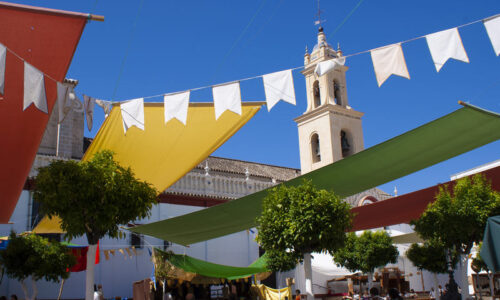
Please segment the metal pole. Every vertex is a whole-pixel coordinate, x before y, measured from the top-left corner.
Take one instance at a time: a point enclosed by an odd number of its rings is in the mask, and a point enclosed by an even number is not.
[[[60,140],[60,129],[61,125],[58,121],[57,128],[57,133],[56,150],[56,155],[58,158],[59,154]]]

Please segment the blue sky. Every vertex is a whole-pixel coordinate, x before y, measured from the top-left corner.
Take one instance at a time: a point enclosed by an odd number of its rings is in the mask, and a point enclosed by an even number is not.
[[[104,15],[107,21],[87,23],[67,76],[80,80],[77,91],[102,99],[122,100],[189,89],[259,75],[303,65],[305,45],[311,49],[315,45],[317,29],[314,23],[317,6],[316,0],[196,1],[153,1],[149,0],[127,1],[16,1],[20,3]],[[496,57],[483,25],[478,23],[459,29],[470,64],[450,60],[437,74],[424,39],[404,44],[403,48],[411,80],[391,76],[379,89],[377,85],[369,53],[347,59],[347,89],[350,106],[365,113],[363,120],[365,147],[369,147],[458,109],[457,101],[462,100],[500,113],[500,57]],[[344,54],[351,54],[443,30],[500,13],[500,2],[495,0],[473,1],[437,1],[433,0],[411,1],[385,1],[365,0],[341,28],[333,35],[334,30],[360,0],[333,1],[323,0],[322,5],[325,32],[330,43],[334,45],[340,44]],[[280,103],[269,113],[265,107],[228,142],[216,151],[214,155],[277,165],[300,168],[297,131],[294,119],[306,110],[305,80],[299,71],[294,71],[294,77],[297,106]],[[500,142],[498,141],[458,157],[382,186],[384,190],[391,193],[396,185],[401,194],[449,180],[450,175],[500,158]],[[243,101],[265,100],[261,79],[241,83]],[[191,101],[212,101],[211,89],[191,92]],[[86,136],[94,136],[103,118],[103,112],[97,108],[94,129]],[[119,70],[126,55],[123,71]],[[151,101],[162,101],[161,97]]]

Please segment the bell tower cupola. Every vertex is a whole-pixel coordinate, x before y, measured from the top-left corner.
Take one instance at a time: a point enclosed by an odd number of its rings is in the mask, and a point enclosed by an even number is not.
[[[339,64],[335,64],[335,68],[319,77],[315,72],[316,65],[334,59],[342,59],[342,52],[339,45],[336,51],[329,45],[322,27],[320,27],[317,36],[317,42],[310,54],[307,48],[304,57],[304,69],[301,74],[305,75],[307,96],[307,107],[305,113],[295,119],[298,126],[301,167],[302,174],[306,173],[344,158],[364,149],[362,126],[361,118],[363,113],[354,110],[349,104],[347,94],[345,74],[349,67]]]

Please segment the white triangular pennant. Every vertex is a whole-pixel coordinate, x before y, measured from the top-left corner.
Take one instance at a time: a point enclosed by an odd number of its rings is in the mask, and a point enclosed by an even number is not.
[[[240,115],[241,115],[241,96],[239,82],[236,82],[227,84],[215,86],[213,88],[213,92],[214,104],[216,120],[227,110],[229,110]]]
[[[489,18],[491,19],[484,20],[484,24],[494,50],[496,55],[500,55],[500,16],[495,16],[497,17]]]
[[[410,79],[403,53],[401,46],[402,45],[398,43],[375,49],[370,51],[374,68],[379,88],[385,81],[385,80],[393,74],[409,79]]]
[[[2,44],[0,42],[0,92],[3,96],[4,92],[5,78],[5,73],[6,55],[6,51],[7,51],[6,47]]]
[[[426,38],[429,49],[437,71],[438,73],[444,64],[445,64],[447,60],[451,58],[465,62],[469,62],[467,55],[464,48],[457,28],[450,29],[427,35]]]
[[[346,58],[344,57],[340,57],[338,58],[332,59],[318,63],[316,66],[314,73],[318,75],[316,76],[322,76],[345,64]]]
[[[268,111],[278,102],[282,100],[291,104],[295,105],[296,103],[293,80],[292,71],[290,70],[281,71],[269,74],[263,75],[263,80],[265,92]]]
[[[105,117],[107,117],[111,111],[112,107],[112,103],[111,101],[103,100],[96,99],[96,104],[101,107],[104,111],[105,115]]]
[[[186,124],[190,94],[190,90],[185,92],[167,95],[164,96],[164,119],[166,123],[172,119],[175,118],[181,122],[185,125]]]
[[[24,62],[24,87],[23,106],[23,110],[25,110],[33,103],[39,110],[43,112],[48,113],[46,95],[44,81],[44,74],[37,69],[26,62]]]
[[[93,125],[93,114],[95,103],[95,99],[89,96],[85,95],[83,95],[84,99],[84,109],[86,117],[87,125],[87,127],[89,131],[92,129]]]
[[[134,99],[120,104],[122,118],[123,122],[124,132],[126,133],[128,129],[134,126],[144,131],[144,103],[143,98],[137,98],[139,99]]]
[[[69,93],[71,92],[72,88],[71,89],[68,85],[58,82],[57,83],[57,92],[58,114],[58,123],[62,123],[72,107],[71,102],[69,99]]]

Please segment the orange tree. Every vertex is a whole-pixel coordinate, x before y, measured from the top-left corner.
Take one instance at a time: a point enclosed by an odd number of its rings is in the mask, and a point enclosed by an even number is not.
[[[126,224],[135,220],[149,216],[152,205],[156,203],[157,191],[149,184],[136,179],[131,169],[120,166],[113,158],[112,152],[108,151],[97,152],[89,161],[55,161],[48,166],[39,169],[33,198],[41,204],[41,213],[45,214],[50,217],[57,216],[61,219],[61,227],[66,233],[67,238],[71,238],[86,235],[89,244],[89,248],[87,257],[86,300],[93,300],[92,290],[94,282],[94,263],[97,241],[106,236],[118,238],[120,224]]]

